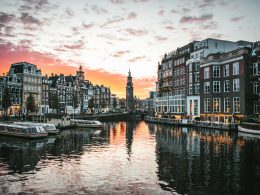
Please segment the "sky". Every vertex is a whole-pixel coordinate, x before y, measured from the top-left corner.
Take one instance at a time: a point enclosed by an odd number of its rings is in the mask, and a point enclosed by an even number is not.
[[[235,41],[240,40],[255,41],[260,40],[260,14],[259,10],[260,0],[139,0],[58,0],[0,0],[0,74],[7,73],[11,64],[21,61],[25,61],[36,64],[41,69],[43,74],[74,74],[81,64],[85,72],[85,78],[89,80],[94,84],[103,84],[111,88],[112,93],[116,93],[120,97],[125,97],[126,78],[129,68],[132,72],[134,87],[134,94],[138,97],[143,98],[148,97],[149,91],[155,90],[155,83],[157,76],[157,66],[163,55],[194,40],[202,40],[206,38],[214,38]]]

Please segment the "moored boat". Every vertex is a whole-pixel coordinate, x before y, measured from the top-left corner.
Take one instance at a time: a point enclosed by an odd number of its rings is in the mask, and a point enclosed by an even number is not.
[[[94,120],[83,120],[75,119],[71,119],[71,125],[74,126],[80,127],[95,128],[102,128],[103,126],[103,125],[100,121]]]
[[[45,131],[49,134],[57,134],[59,133],[59,129],[56,129],[55,125],[47,123],[41,123],[25,122],[17,122],[14,124],[25,125],[29,125],[42,126]]]
[[[244,127],[244,123],[243,126],[238,126],[238,131],[247,133],[256,134],[260,135],[260,128],[259,130],[260,125],[258,125],[258,127],[255,126],[251,124],[248,126],[249,125],[245,126]]]
[[[33,139],[36,138],[43,138],[48,136],[48,133],[40,126],[24,125],[12,124],[0,123],[0,135],[8,136],[12,136],[16,137]]]

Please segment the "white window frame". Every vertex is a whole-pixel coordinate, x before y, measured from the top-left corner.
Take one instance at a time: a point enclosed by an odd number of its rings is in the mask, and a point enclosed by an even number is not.
[[[224,92],[230,92],[230,80],[225,80],[224,83]]]
[[[213,81],[213,93],[220,93],[221,91],[220,81]],[[219,86],[218,87],[219,90],[217,91],[215,90],[215,86]]]
[[[219,98],[213,98],[213,112],[220,112],[221,110],[221,99]],[[214,109],[217,108],[216,106],[215,108],[215,104],[214,106],[216,100],[218,100],[218,104],[218,109]]]
[[[234,97],[233,100],[233,112],[236,113],[240,113],[240,97]],[[236,103],[238,103],[239,107],[236,107]]]
[[[204,82],[204,93],[210,93],[210,82]]]
[[[224,65],[223,73],[223,77],[228,77],[230,73],[229,70],[229,64],[225,64],[227,65]]]
[[[236,92],[240,91],[240,79],[238,78],[234,79],[233,80],[233,91]]]
[[[253,94],[254,94],[258,95],[259,93],[259,82],[257,81],[255,82],[253,82]]]
[[[233,62],[233,75],[239,75],[239,62],[235,62],[234,64]]]
[[[204,111],[205,113],[209,113],[210,111],[210,98],[205,98],[204,101]]]
[[[213,78],[219,78],[220,76],[220,66],[213,66]]]
[[[224,112],[226,113],[230,112],[230,99],[231,98],[227,97],[225,98],[224,99]],[[229,111],[228,109],[229,107]]]
[[[209,69],[209,67],[205,67],[207,68],[204,68],[204,79],[206,79],[210,78]]]

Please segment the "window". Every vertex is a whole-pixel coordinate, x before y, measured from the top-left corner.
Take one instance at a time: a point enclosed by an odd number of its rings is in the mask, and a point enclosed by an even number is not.
[[[220,98],[213,98],[213,112],[220,112]]]
[[[253,82],[253,94],[259,95],[257,94],[259,94],[259,83],[257,82]]]
[[[224,83],[224,92],[229,92],[230,90],[230,81],[229,80],[225,80]]]
[[[192,94],[192,84],[190,84],[189,87],[189,94]]]
[[[205,98],[204,101],[204,112],[210,112],[210,99],[209,98]]]
[[[240,111],[240,98],[238,97],[234,97],[233,100],[233,109],[234,113],[239,113]]]
[[[195,72],[194,74],[194,78],[195,82],[199,82],[199,72]]]
[[[200,92],[200,85],[199,84],[195,84],[194,87],[194,92],[195,94],[199,94]]]
[[[230,98],[224,98],[224,112],[228,113],[229,111],[230,113]]]
[[[192,73],[189,73],[189,83],[192,83]]]
[[[219,78],[220,76],[220,66],[213,66],[213,78]]]
[[[213,81],[213,92],[215,93],[219,93],[220,91],[220,81]]]
[[[198,61],[197,63],[195,63],[194,69],[195,71],[199,71],[200,65]]]
[[[204,85],[204,93],[210,93],[210,82],[205,82]]]
[[[258,67],[258,63],[254,63],[253,66],[253,75],[258,75],[259,71]]]
[[[198,114],[198,100],[194,100],[194,115],[197,116]]]
[[[259,114],[260,110],[260,103],[257,101],[255,101],[254,104],[254,114]]]
[[[239,91],[240,89],[240,80],[238,79],[233,79],[233,91]]]
[[[192,63],[189,63],[189,72],[192,72]]]
[[[224,75],[223,73],[224,77],[230,76],[229,75],[229,64],[227,64],[226,66],[225,64],[223,71],[224,69]]]
[[[233,75],[239,75],[239,63],[237,62],[235,63],[233,63]]]
[[[204,68],[204,79],[210,78],[209,77],[209,67],[205,67],[207,68]]]

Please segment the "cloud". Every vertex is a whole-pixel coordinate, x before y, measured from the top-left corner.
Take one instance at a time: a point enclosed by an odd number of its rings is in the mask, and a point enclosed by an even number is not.
[[[155,39],[159,41],[165,41],[169,39],[166,37],[158,36],[154,36]]]
[[[36,12],[34,13],[42,12],[47,13],[45,12],[49,12],[49,11],[58,7],[58,5],[49,3],[48,0],[23,0],[23,5],[20,6],[18,10],[23,12],[34,11]]]
[[[82,25],[85,29],[89,29],[93,27],[95,25],[92,23],[88,24],[82,23]]]
[[[30,15],[28,14],[30,13],[21,13],[21,17],[19,18],[21,22],[25,25],[41,25],[42,23],[41,21],[34,17]]]
[[[202,1],[198,3],[198,7],[201,8],[209,7],[210,6],[214,6],[214,4],[215,0],[202,0]]]
[[[242,20],[245,16],[242,16],[238,17],[233,17],[229,19],[233,22],[238,22]]]
[[[179,13],[177,10],[173,9],[169,11],[171,12],[169,13],[175,14]]]
[[[219,25],[218,22],[214,21],[210,21],[210,22],[204,24],[204,23],[199,26],[200,29],[205,30],[214,30],[218,29]]]
[[[163,16],[165,11],[164,10],[160,10],[158,13],[158,15]]]
[[[187,8],[182,8],[182,12],[185,13],[192,11],[191,10]]]
[[[200,17],[192,16],[184,16],[180,19],[180,23],[184,24],[185,23],[202,23],[210,20],[214,17],[213,16],[212,14],[206,14],[202,15]]]
[[[142,36],[148,34],[148,31],[146,30],[140,30],[129,28],[125,29],[125,31],[129,34],[133,36]]]
[[[127,17],[127,19],[133,19],[137,17],[137,14],[134,12],[130,12]]]
[[[65,11],[68,16],[73,17],[75,15],[73,10],[72,10],[69,8],[68,7]]]
[[[126,41],[130,39],[122,38],[118,37],[111,34],[107,34],[109,33],[105,34],[99,34],[96,36],[101,37],[107,39],[111,41],[112,40],[122,41]]]
[[[165,25],[165,29],[170,30],[171,31],[176,29],[172,26],[168,26],[170,25],[166,26]]]
[[[132,58],[128,60],[129,62],[134,63],[138,61],[142,60],[146,58],[146,56],[142,55],[144,56],[139,56]]]
[[[124,2],[124,0],[110,0],[111,3],[116,4],[123,4]]]
[[[10,22],[14,20],[16,19],[14,18],[16,18],[14,14],[9,14],[2,12],[0,12],[0,23],[5,24]]]
[[[85,44],[83,41],[84,40],[80,40],[76,42],[71,44],[67,44],[63,45],[63,48],[71,50],[79,50],[84,48]]]
[[[130,53],[130,51],[129,50],[126,50],[122,51],[118,51],[110,55],[117,58],[121,57],[126,54]]]
[[[93,5],[91,8],[91,10],[97,14],[97,15],[106,14],[108,13],[108,10],[105,9],[96,5]]]
[[[117,16],[114,17],[109,19],[108,19],[105,23],[101,25],[101,27],[105,27],[112,24],[119,23],[125,20],[124,18]]]
[[[221,39],[225,36],[223,34],[213,33],[212,36],[212,38]]]

